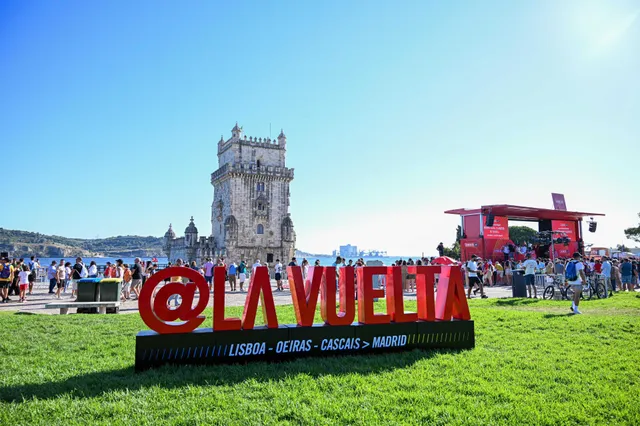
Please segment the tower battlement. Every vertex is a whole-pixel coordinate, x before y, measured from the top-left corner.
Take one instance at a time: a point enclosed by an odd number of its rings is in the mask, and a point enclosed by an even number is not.
[[[278,179],[282,179],[286,181],[291,181],[294,177],[294,169],[285,167],[273,166],[258,166],[255,164],[248,162],[243,163],[238,162],[234,163],[227,163],[211,174],[211,182],[213,185],[227,176],[239,176],[244,175],[248,177],[255,176],[261,179],[267,178]]]
[[[244,145],[248,147],[264,148],[271,149],[280,149],[285,150],[286,148],[285,144],[280,144],[280,141],[276,139],[252,137],[243,136],[245,137],[241,139],[239,138],[229,138],[228,140],[224,141],[222,137],[218,144],[218,152],[219,154],[227,150],[231,145],[235,143]]]

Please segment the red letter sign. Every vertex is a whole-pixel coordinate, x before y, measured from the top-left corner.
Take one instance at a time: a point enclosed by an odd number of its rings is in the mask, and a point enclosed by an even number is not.
[[[157,272],[148,279],[142,288],[138,306],[141,317],[147,326],[160,334],[181,333],[187,333],[192,331],[204,321],[205,317],[199,315],[207,307],[209,290],[205,279],[197,271],[183,267],[170,267]],[[186,284],[174,282],[165,285],[154,295],[155,288],[166,279],[175,276],[187,278],[192,281]],[[168,304],[171,295],[179,295],[182,299],[182,303],[174,309],[170,308]],[[199,299],[196,308],[192,306],[196,288],[199,293]],[[172,323],[179,319],[185,323]]]
[[[297,266],[293,267],[289,266],[287,270],[289,285],[292,296],[296,318],[299,326],[312,326],[316,308],[318,296],[322,279],[323,267],[310,267],[308,271],[308,275],[304,284],[303,281],[301,267]]]
[[[213,288],[214,286],[213,309],[213,330],[217,331],[226,330],[241,330],[241,320],[238,318],[225,318],[225,288],[226,272],[225,267],[214,267]]]
[[[370,266],[357,269],[358,293],[358,322],[365,324],[383,324],[391,322],[389,314],[374,314],[374,298],[384,297],[385,293],[383,289],[373,289],[373,275],[386,275],[388,268],[381,266]]]
[[[470,320],[470,314],[462,282],[461,271],[460,266],[442,266],[438,285],[436,315],[437,320],[444,321],[450,321],[452,317],[459,320]]]
[[[417,314],[412,312],[404,313],[402,266],[392,266],[387,268],[386,300],[387,308],[393,322],[399,323],[402,322],[415,322],[418,318]]]
[[[407,269],[408,273],[416,275],[417,306],[418,310],[418,319],[425,321],[435,321],[435,302],[434,291],[435,275],[441,271],[440,266],[408,266]]]
[[[254,267],[251,277],[249,288],[244,307],[242,322],[242,329],[253,329],[259,300],[261,300],[263,309],[263,313],[266,324],[268,328],[278,328],[278,324],[268,270],[265,266]]]
[[[325,267],[322,283],[321,302],[321,314],[322,318],[326,324],[334,326],[352,324],[355,317],[355,299],[354,276],[354,267],[346,267],[340,268],[339,284],[340,298],[339,313],[336,313],[336,267]]]

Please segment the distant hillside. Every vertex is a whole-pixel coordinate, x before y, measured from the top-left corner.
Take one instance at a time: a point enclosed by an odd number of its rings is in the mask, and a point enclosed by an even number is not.
[[[38,257],[67,257],[74,256],[97,257],[142,257],[163,256],[162,248],[163,238],[134,236],[120,236],[101,239],[86,239],[70,238],[16,230],[11,230],[0,228],[0,251],[7,251],[13,257],[28,257],[34,255]]]

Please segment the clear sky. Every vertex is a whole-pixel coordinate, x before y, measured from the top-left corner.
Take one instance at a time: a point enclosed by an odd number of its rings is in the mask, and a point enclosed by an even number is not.
[[[586,242],[607,246],[625,242],[623,228],[637,224],[640,207],[640,1],[355,1],[46,1],[5,0],[0,3],[0,135],[4,188],[0,227],[87,238],[129,234],[162,236],[171,222],[181,236],[192,214],[202,235],[209,235],[212,197],[210,175],[217,167],[216,147],[221,134],[227,139],[236,120],[252,136],[275,138],[282,127],[288,136],[287,163],[296,170],[291,187],[291,211],[300,250],[328,253],[342,243],[387,250],[391,254],[433,253],[439,240],[451,245],[459,218],[443,214],[446,209],[502,203],[552,208],[551,192],[565,193],[568,209],[604,212],[595,234],[586,234]]]

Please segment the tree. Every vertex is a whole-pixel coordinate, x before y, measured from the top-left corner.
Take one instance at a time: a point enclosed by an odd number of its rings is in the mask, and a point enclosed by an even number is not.
[[[640,223],[635,227],[631,227],[624,230],[625,235],[627,238],[637,242],[640,242]],[[640,213],[638,213],[638,217],[640,217]]]
[[[515,244],[519,244],[527,242],[531,242],[533,238],[537,233],[534,229],[524,226],[509,226],[509,237]]]
[[[459,242],[462,237],[462,233],[463,235],[462,229],[460,225],[458,225],[456,229],[456,242],[460,243]]]
[[[460,251],[460,243],[461,242],[457,241],[450,247],[452,248],[445,247],[444,250],[443,254],[454,259],[460,259],[461,254]]]
[[[618,244],[616,248],[618,251],[623,252],[627,252],[630,250],[623,244]]]

